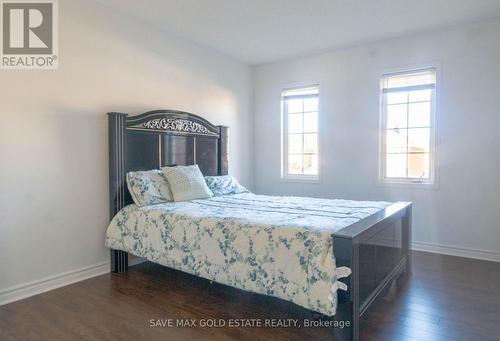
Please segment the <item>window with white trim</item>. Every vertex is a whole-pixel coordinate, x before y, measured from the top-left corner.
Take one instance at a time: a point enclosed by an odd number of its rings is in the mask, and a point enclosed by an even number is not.
[[[434,183],[434,127],[436,100],[436,68],[430,68],[421,70],[384,75],[381,80],[381,152],[380,173],[382,182],[409,183],[415,183],[430,184]]]
[[[316,85],[307,87],[284,90],[282,96],[282,178],[290,179],[309,180],[317,180],[319,177],[319,135],[318,123],[319,89]]]

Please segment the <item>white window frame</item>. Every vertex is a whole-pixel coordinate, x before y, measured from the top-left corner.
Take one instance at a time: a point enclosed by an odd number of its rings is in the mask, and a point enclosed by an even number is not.
[[[380,83],[379,87],[380,107],[380,125],[379,134],[380,138],[379,163],[379,184],[384,185],[396,185],[411,186],[429,188],[433,188],[437,187],[437,169],[436,165],[437,145],[436,140],[437,122],[440,82],[440,66],[437,64],[427,64],[413,67],[401,68],[397,70],[392,70],[384,72],[379,77]],[[382,79],[391,76],[414,73],[432,69],[435,73],[435,86],[431,97],[430,130],[429,169],[429,178],[422,179],[402,177],[386,177],[386,141],[387,119],[387,106],[381,83]]]
[[[316,183],[320,182],[321,166],[321,150],[320,115],[320,86],[316,83],[305,83],[303,84],[298,84],[292,87],[287,87],[283,88],[280,94],[282,98],[284,92],[288,91],[312,88],[316,88],[318,91],[318,126],[317,130],[318,138],[317,144],[318,152],[318,175],[306,174],[292,174],[288,173],[288,117],[287,102],[281,98],[281,180],[284,181],[297,182]]]

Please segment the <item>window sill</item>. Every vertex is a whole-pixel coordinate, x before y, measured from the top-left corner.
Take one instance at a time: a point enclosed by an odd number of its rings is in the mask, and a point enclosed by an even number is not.
[[[383,180],[379,180],[378,185],[380,187],[392,187],[396,188],[419,189],[424,189],[422,190],[431,189],[437,189],[439,188],[436,182],[422,182],[414,181],[416,182],[410,181],[402,181],[385,179]]]
[[[320,179],[319,176],[282,176],[280,180],[282,181],[280,182],[299,183],[320,183]]]

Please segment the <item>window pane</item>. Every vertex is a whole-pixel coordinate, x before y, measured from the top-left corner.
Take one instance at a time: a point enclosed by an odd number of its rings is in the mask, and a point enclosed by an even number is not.
[[[386,139],[386,153],[407,153],[407,134],[406,129],[393,129],[391,130],[387,130]]]
[[[316,112],[312,112],[308,113],[304,113],[304,132],[317,132],[318,130],[318,113]]]
[[[302,140],[303,135],[301,134],[289,134],[288,139],[288,152],[291,153],[302,153],[302,144],[303,138]]]
[[[298,154],[300,155],[288,155],[288,173],[291,174],[302,174],[302,155]]]
[[[312,134],[304,134],[304,145],[303,149],[304,153],[318,153],[318,134],[314,133]]]
[[[405,128],[407,125],[407,104],[399,104],[395,105],[387,105],[387,128]]]
[[[309,98],[304,100],[304,112],[307,112],[318,111],[318,98]]]
[[[423,154],[408,154],[408,177],[413,178],[418,178],[422,177],[424,179],[428,179],[430,171],[429,162],[429,153]]]
[[[312,86],[310,87],[300,88],[284,90],[282,93],[282,96],[296,96],[311,95],[315,95],[319,94],[319,88],[316,86]]]
[[[317,175],[318,173],[318,156],[316,155],[304,155],[303,160],[304,174]]]
[[[430,128],[413,128],[408,130],[408,152],[429,152],[430,142]]]
[[[411,91],[409,94],[409,102],[428,101],[432,100],[431,99],[431,89],[427,89],[423,90]]]
[[[303,129],[303,114],[299,113],[301,114],[289,114],[288,117],[288,132],[291,133],[302,133]]]
[[[404,103],[406,103],[408,99],[408,92],[404,91],[403,92],[399,92],[387,93],[386,96],[387,104]]]
[[[298,99],[294,100],[289,100],[287,101],[288,107],[288,113],[295,113],[302,112],[303,110],[303,100],[301,99]]]
[[[435,69],[427,69],[429,70],[424,70],[412,72],[397,74],[389,75],[383,79],[382,86],[385,88],[393,88],[418,85],[433,84],[435,83]]]
[[[381,97],[383,106],[382,112],[385,123],[382,132],[385,144],[385,153],[381,161],[385,172],[384,177],[391,178],[416,179],[420,178],[428,180],[432,178],[431,160],[433,144],[431,144],[433,133],[432,121],[434,113],[436,78],[436,68],[424,69],[385,75],[381,80]]]
[[[407,155],[405,154],[386,154],[386,177],[406,177]]]
[[[286,174],[295,175],[317,175],[318,171],[318,125],[319,113],[318,115],[319,89],[315,86],[283,90],[282,93],[283,109],[285,110],[283,119],[286,126],[286,130],[282,132],[286,149]]]
[[[430,127],[430,120],[431,102],[421,102],[419,103],[413,103],[409,104],[409,120],[408,127]]]

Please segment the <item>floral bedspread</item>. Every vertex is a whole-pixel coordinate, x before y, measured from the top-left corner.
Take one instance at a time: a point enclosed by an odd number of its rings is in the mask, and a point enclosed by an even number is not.
[[[185,202],[175,202],[139,207],[133,204],[122,209],[113,219],[106,233],[105,245],[110,248],[126,251],[154,262],[240,289],[281,298],[307,308],[330,316],[335,313],[338,288],[344,285],[336,280],[350,274],[349,268],[336,268],[331,235],[343,228],[360,220],[386,207],[390,203],[255,195],[250,192]]]

